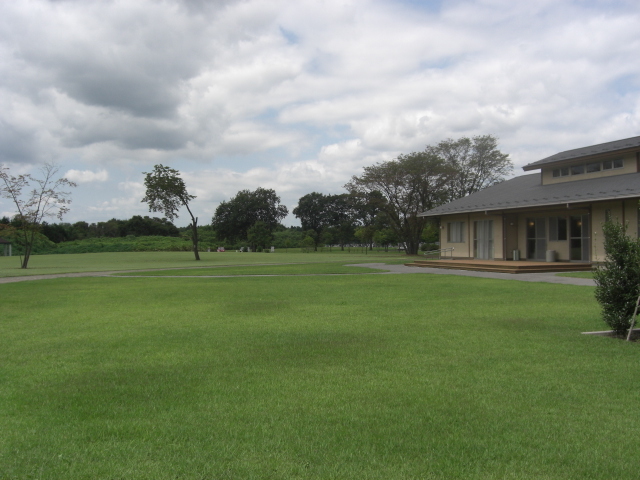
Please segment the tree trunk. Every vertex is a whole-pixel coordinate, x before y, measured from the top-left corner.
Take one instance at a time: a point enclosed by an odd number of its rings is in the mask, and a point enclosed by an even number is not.
[[[25,231],[24,234],[24,244],[25,248],[24,257],[21,266],[22,269],[27,269],[30,256],[35,238],[35,232],[31,232],[31,234],[29,237],[29,232]]]
[[[196,262],[200,260],[198,248],[198,238],[197,221],[198,219],[192,217],[192,222],[191,226],[192,232],[192,246]]]

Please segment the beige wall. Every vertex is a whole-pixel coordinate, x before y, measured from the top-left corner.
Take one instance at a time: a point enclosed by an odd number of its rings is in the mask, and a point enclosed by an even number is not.
[[[592,261],[597,262],[604,261],[605,255],[603,241],[602,227],[605,221],[607,209],[610,212],[612,221],[624,222],[627,226],[627,233],[634,238],[637,237],[638,229],[638,199],[627,199],[608,202],[600,202],[593,205],[592,212],[592,222],[591,226],[592,236]]]
[[[453,215],[442,217],[441,221],[440,240],[441,249],[454,247],[453,257],[458,258],[474,258],[474,222],[484,220],[493,220],[493,245],[494,259],[503,259],[503,224],[502,215],[486,215],[482,213],[469,214]],[[464,242],[460,243],[451,243],[447,241],[448,235],[448,222],[464,222]]]
[[[638,172],[638,163],[635,152],[623,156],[624,162],[624,167],[622,168],[590,173],[586,173],[574,176],[571,175],[563,177],[553,177],[552,173],[554,169],[558,168],[558,164],[551,166],[543,167],[541,175],[543,185],[590,179]],[[595,159],[587,161],[583,160],[570,164],[566,164],[562,166],[581,165],[579,164],[595,163],[599,161],[607,160],[622,157],[619,155],[615,156],[604,157],[600,159]]]

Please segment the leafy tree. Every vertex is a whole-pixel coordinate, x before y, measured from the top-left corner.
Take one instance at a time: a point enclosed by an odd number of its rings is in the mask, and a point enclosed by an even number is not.
[[[285,218],[288,213],[287,207],[280,204],[280,198],[273,189],[266,189],[259,187],[255,191],[245,190],[240,191],[228,201],[223,201],[218,207],[212,220],[212,224],[220,238],[226,238],[233,242],[237,242],[247,239],[248,231],[256,222],[262,221],[271,233],[275,230],[281,220]]]
[[[281,230],[279,229],[273,233],[273,245],[277,248],[283,248],[287,249],[293,247],[298,247],[304,237],[304,235],[300,227],[292,227]]]
[[[47,163],[41,169],[42,178],[35,178],[29,174],[14,176],[10,175],[8,167],[0,166],[0,196],[11,200],[18,211],[14,219],[18,221],[18,241],[24,249],[21,268],[26,269],[32,252],[33,246],[43,222],[47,218],[56,217],[61,220],[64,214],[68,212],[70,200],[70,192],[64,190],[77,185],[65,178],[55,178],[59,170],[58,166]]]
[[[610,327],[619,334],[623,334],[630,326],[630,321],[633,315],[639,293],[640,281],[640,239],[630,238],[626,232],[627,226],[616,222],[606,222],[603,226],[605,257],[604,264],[595,270],[594,277],[596,285],[595,296],[601,307],[603,319]]]
[[[396,159],[364,168],[364,173],[360,176],[353,176],[351,180],[345,187],[353,195],[363,197],[377,191],[384,197],[380,203],[380,210],[385,213],[390,226],[404,245],[406,254],[417,254],[420,241],[421,233],[428,220],[418,215],[445,202],[447,198],[447,188],[455,173],[454,169],[441,158],[434,154],[425,152],[419,152],[406,155],[399,155]]]
[[[372,245],[375,232],[375,227],[372,225],[367,226],[357,227],[354,234],[361,244],[364,244],[368,249],[372,249]]]
[[[247,239],[251,244],[255,251],[257,251],[257,247],[265,248],[272,240],[273,236],[267,225],[261,221],[257,221],[253,226],[249,228],[247,235]]]
[[[44,220],[41,227],[41,233],[47,237],[51,241],[55,243],[60,243],[66,241],[72,240],[71,233],[71,229],[69,223],[54,223],[50,224]]]
[[[500,182],[513,171],[513,165],[508,155],[501,152],[498,148],[498,139],[490,134],[471,138],[463,137],[457,140],[449,139],[442,141],[434,146],[426,146],[425,153],[441,157],[446,163],[456,170],[457,174],[451,178],[448,187],[448,201],[464,197]]]
[[[190,201],[197,197],[188,194],[184,181],[181,179],[177,170],[159,164],[154,166],[153,172],[143,172],[146,176],[144,181],[146,189],[146,193],[142,201],[148,203],[150,211],[156,212],[160,211],[164,213],[165,217],[172,221],[178,217],[178,210],[183,206],[186,208],[192,220],[190,225],[193,250],[196,260],[200,260],[198,249],[198,218],[194,216],[189,206]]]
[[[313,250],[316,243],[314,239],[311,236],[307,235],[308,236],[304,237],[300,244],[300,246],[305,253],[309,253]]]
[[[143,217],[138,215],[132,217],[123,224],[121,236],[129,235],[140,236],[177,236],[181,235],[179,231],[172,222],[165,218],[160,219],[156,217],[152,218],[147,216]],[[198,236],[199,240],[201,239],[200,234]]]
[[[296,207],[294,208],[292,213],[300,220],[303,231],[313,231],[316,235],[310,236],[314,241],[314,249],[317,250],[317,246],[323,230],[327,225],[327,216],[328,198],[324,194],[316,192],[312,192],[300,198]]]
[[[352,238],[355,229],[354,220],[354,206],[350,196],[346,194],[326,195],[315,191],[300,198],[297,206],[293,211],[294,215],[299,218],[303,229],[314,239],[314,251],[323,239],[323,234],[329,230],[333,239],[338,241],[342,246]]]
[[[395,233],[392,229],[387,227],[388,228],[383,228],[374,232],[373,237],[374,242],[379,246],[383,246],[386,253],[390,244],[398,242],[397,237]]]

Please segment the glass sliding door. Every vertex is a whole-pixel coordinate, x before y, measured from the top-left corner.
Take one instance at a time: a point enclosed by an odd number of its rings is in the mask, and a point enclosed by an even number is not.
[[[493,250],[493,220],[474,221],[474,257],[477,259],[493,259],[494,255]]]
[[[589,215],[576,215],[570,217],[570,260],[579,261],[590,261],[590,250],[589,219]]]
[[[529,218],[527,221],[527,259],[534,260],[545,260],[546,256],[547,243],[546,236],[546,218]]]

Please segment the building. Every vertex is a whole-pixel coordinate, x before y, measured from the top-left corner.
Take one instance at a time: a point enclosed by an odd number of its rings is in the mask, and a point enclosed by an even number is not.
[[[640,163],[640,136],[566,151],[524,166],[524,171],[540,171],[514,178],[421,214],[439,220],[441,249],[454,247],[453,258],[496,260],[550,260],[586,262],[598,262],[604,259],[602,224],[608,219],[617,220],[627,224],[629,233],[634,236],[639,235]]]
[[[12,254],[12,243],[4,238],[0,238],[0,245],[2,245],[3,249],[3,256],[11,256]]]

